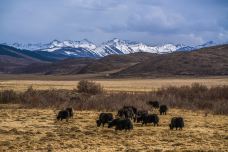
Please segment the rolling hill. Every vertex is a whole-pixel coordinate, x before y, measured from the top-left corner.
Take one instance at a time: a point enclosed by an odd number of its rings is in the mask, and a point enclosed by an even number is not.
[[[12,47],[5,45],[1,45],[0,43],[0,73],[11,73],[16,71],[19,69],[32,64],[32,65],[35,64],[45,64],[60,60],[65,59],[66,57],[62,55],[55,54],[47,52],[39,51],[35,51],[23,50]]]
[[[94,62],[95,60],[96,59],[88,58],[74,58],[70,59],[66,59],[51,63],[35,63],[16,69],[18,70],[13,71],[13,73],[26,74],[42,74],[46,75],[59,74],[75,74],[79,73],[80,70],[87,65]]]
[[[164,54],[155,56],[151,56],[149,59],[118,72],[112,75],[117,77],[122,76],[134,76],[157,75],[228,75],[228,45],[219,45],[221,46],[216,46],[197,50],[188,52],[176,52],[169,54]]]
[[[152,75],[161,76],[186,75],[228,75],[228,45],[223,45],[204,48],[192,51],[176,51],[172,53],[164,54],[159,54],[143,52],[132,53],[128,54],[116,55],[110,55],[100,58],[63,58],[59,57],[50,55],[50,58],[45,54],[44,56],[42,53],[51,53],[49,52],[41,52],[33,51],[21,50],[8,46],[0,45],[0,70],[2,73],[27,74],[43,74],[47,75],[58,74],[78,74],[99,73],[110,74],[110,77],[121,77],[148,76],[154,76]]]
[[[19,68],[12,73],[14,73],[33,74],[31,73],[48,74],[85,74],[89,73],[110,72],[112,73],[131,66],[138,63],[143,61],[151,56],[154,56],[155,54],[139,52],[139,53],[130,54],[122,55],[112,55],[104,57],[99,59],[87,58],[72,58],[66,59],[51,63],[35,63]]]
[[[0,72],[7,73],[8,73],[14,70],[15,69],[25,66],[29,64],[37,62],[37,63],[42,62],[39,58],[39,55],[37,58],[33,57],[37,54],[31,54],[31,52],[29,51],[22,50],[24,51],[22,51],[15,48],[3,45],[0,45]]]
[[[7,56],[17,58],[22,58],[26,60],[41,61],[51,62],[53,61],[60,60],[66,58],[66,56],[62,56],[55,54],[47,52],[39,51],[32,51],[28,50],[18,49],[17,48],[5,45],[1,45],[0,43],[0,56]]]
[[[153,56],[156,56],[156,54],[149,53],[143,52],[140,52],[136,53],[120,55],[112,55],[106,56],[100,59],[96,60],[92,63],[91,63],[86,66],[79,72],[80,74],[91,73],[103,72],[107,71],[112,73],[129,67],[136,64],[148,59]]]

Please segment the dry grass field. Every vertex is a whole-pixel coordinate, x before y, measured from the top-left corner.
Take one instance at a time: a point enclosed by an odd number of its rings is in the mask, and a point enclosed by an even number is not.
[[[228,151],[228,117],[220,115],[210,115],[206,116],[202,111],[194,112],[186,110],[175,109],[171,109],[167,116],[160,116],[160,122],[158,128],[150,125],[141,127],[141,124],[134,124],[134,128],[131,132],[119,131],[115,131],[106,127],[102,128],[96,127],[95,121],[98,116],[99,112],[93,111],[77,111],[75,117],[67,122],[55,122],[55,110],[47,109],[21,109],[12,105],[0,105],[0,151],[62,151],[80,151],[96,152],[105,151],[109,152],[116,151],[125,151],[129,152],[144,151],[152,152],[153,151],[174,151],[216,151],[220,152],[224,151]],[[185,120],[185,127],[182,131],[176,130],[171,131],[167,126],[172,116],[179,116],[179,115],[183,116]]]
[[[62,99],[67,102],[68,96],[67,91],[60,90],[54,93],[55,90],[49,91],[45,89],[64,89],[71,90],[75,88],[81,78],[64,77],[60,78],[54,77],[46,79],[43,77],[39,79],[32,77],[23,79],[17,78],[8,77],[0,78],[0,91],[10,89],[18,91],[25,91],[30,85],[35,89],[48,91],[34,91],[31,96],[26,96],[26,98],[31,97],[30,99],[37,102],[36,106],[30,106],[34,109],[25,108],[27,104],[21,105],[0,104],[0,152],[5,151],[45,151],[74,151],[103,152],[122,151],[131,152],[146,151],[150,152],[153,151],[160,152],[193,151],[197,152],[202,151],[228,151],[228,115],[212,115],[213,111],[206,116],[204,111],[177,109],[171,109],[166,116],[160,116],[159,126],[154,127],[153,125],[142,126],[138,123],[134,123],[134,129],[131,131],[116,131],[112,128],[103,127],[97,128],[95,122],[99,114],[99,111],[76,111],[75,117],[67,122],[56,122],[56,110],[52,109],[36,109],[34,108],[44,101],[53,104],[62,102]],[[215,86],[228,85],[228,77],[213,77],[189,78],[185,77],[179,78],[151,78],[144,79],[140,78],[116,79],[92,78],[89,80],[93,80],[101,84],[105,90],[112,91],[148,91],[155,90],[162,87],[189,85],[193,83],[197,83],[205,85],[209,88]],[[75,108],[79,109],[86,105],[91,109],[99,109],[101,104],[107,104],[105,109],[116,103],[120,104],[135,103],[132,101],[143,101],[150,97],[137,95],[137,100],[133,100],[134,96],[128,95],[129,99],[125,101],[122,95],[114,92],[116,98],[110,104],[110,98],[99,98],[96,100],[92,96],[90,102],[85,103],[80,100],[75,102]],[[171,131],[168,126],[170,119],[175,116],[182,116],[185,121],[185,127],[182,131],[178,130]],[[201,102],[213,105],[211,102],[215,103],[213,107],[216,111],[216,107],[220,111],[227,108],[219,108],[220,103],[226,107],[226,95],[222,95],[219,99],[225,102],[220,102],[213,100],[206,102]],[[191,105],[192,100],[186,103],[186,106],[179,106],[183,108],[187,107],[191,110]],[[167,98],[163,98],[163,103],[166,103]],[[149,113],[158,113],[157,110]],[[71,100],[69,100],[69,105],[72,105]],[[52,102],[52,97],[56,97]],[[58,99],[55,93],[58,93]],[[34,105],[32,101],[30,105]],[[220,91],[223,92],[224,88]]]
[[[150,91],[155,90],[158,88],[164,87],[172,85],[177,86],[186,85],[190,85],[193,83],[199,83],[208,86],[208,87],[222,85],[228,85],[228,77],[209,77],[193,78],[189,77],[191,78],[159,78],[147,79],[137,78],[139,79],[134,78],[130,79],[131,78],[125,79],[96,79],[92,78],[89,80],[93,80],[101,84],[106,90],[113,91]],[[26,90],[29,86],[33,86],[34,89],[44,90],[49,89],[74,89],[79,81],[80,77],[75,77],[74,81],[72,77],[48,77],[46,81],[45,78],[41,77],[43,79],[39,81],[38,77],[33,77],[37,79],[32,80],[32,77],[27,77],[28,80],[20,78],[19,76],[18,80],[15,78],[8,78],[8,80],[5,76],[4,78],[0,79],[0,90],[12,89],[18,91],[22,91]]]

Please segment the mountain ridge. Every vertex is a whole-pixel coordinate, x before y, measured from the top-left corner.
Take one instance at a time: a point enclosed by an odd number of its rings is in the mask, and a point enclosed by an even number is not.
[[[98,58],[113,54],[127,54],[139,52],[145,52],[161,54],[167,53],[171,53],[177,51],[190,51],[196,49],[198,49],[211,46],[218,45],[212,41],[207,42],[203,44],[195,46],[188,46],[183,44],[179,44],[175,45],[170,43],[161,45],[155,45],[145,44],[141,42],[138,42],[126,40],[122,40],[115,38],[114,39],[104,42],[100,45],[96,45],[90,41],[86,39],[84,39],[80,41],[64,40],[65,41],[53,40],[52,42],[43,44],[41,43],[37,43],[31,44],[33,43],[26,44],[14,43],[10,44],[4,43],[2,44],[14,47],[18,49],[35,51],[52,53],[56,55],[62,55],[68,57],[85,57]]]
[[[151,56],[150,59],[127,68],[123,70],[113,74],[114,77],[143,76],[160,75],[158,76],[167,75],[191,75],[195,76],[199,75],[201,76],[206,75],[204,76],[211,75],[228,75],[228,44],[225,45],[213,46],[212,47],[204,48],[197,50],[185,52],[175,52],[168,54],[164,54],[155,56]]]
[[[228,44],[222,45],[210,47],[192,51],[176,51],[171,53],[161,54],[152,53],[144,52],[139,52],[127,54],[119,54],[121,55],[114,54],[110,55],[100,58],[63,58],[63,60],[59,60],[49,61],[45,58],[43,58],[42,54],[37,54],[37,52],[22,50],[17,49],[9,46],[0,45],[0,72],[4,73],[21,74],[42,74],[47,75],[58,74],[63,75],[74,74],[100,74],[105,75],[107,74],[109,78],[115,77],[119,77],[150,76],[186,75],[228,75]],[[51,53],[49,52],[45,52],[39,51],[42,53]]]

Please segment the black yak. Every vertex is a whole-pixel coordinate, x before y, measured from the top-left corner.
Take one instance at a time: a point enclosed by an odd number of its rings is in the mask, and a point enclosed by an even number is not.
[[[66,108],[65,110],[69,112],[70,117],[73,118],[74,112],[73,108]]]
[[[124,131],[128,130],[132,130],[133,129],[133,125],[130,119],[126,118],[128,119],[124,119],[118,118],[113,120],[109,123],[108,128],[113,128],[111,127],[115,126],[115,130],[126,130]]]
[[[133,106],[124,106],[123,109],[132,109],[133,112],[136,116],[137,112],[137,108]]]
[[[174,128],[176,128],[177,131],[178,127],[181,131],[184,126],[184,119],[181,117],[173,117],[171,120],[171,124],[170,122],[169,126],[171,130]]]
[[[161,105],[159,109],[160,115],[164,115],[162,114],[166,115],[167,110],[168,112],[168,107],[165,105]]]
[[[105,124],[108,123],[113,120],[113,114],[111,113],[102,113],[99,115],[99,119],[95,122],[97,123],[97,127],[101,127],[100,126],[102,123],[103,128]]]
[[[142,121],[143,117],[146,117],[144,116],[148,115],[148,111],[143,110],[139,110],[138,112],[137,110],[137,113],[134,118],[134,122],[137,122],[138,123]]]
[[[160,108],[159,107],[159,102],[157,101],[149,101],[146,103],[156,109]]]
[[[129,108],[120,108],[122,109],[118,110],[117,116],[121,117],[122,118],[126,118],[133,119],[134,117],[134,113],[133,109]]]
[[[60,110],[57,116],[57,120],[61,120],[62,121],[64,119],[66,119],[67,122],[70,116],[69,111],[65,110],[61,110],[61,112]]]
[[[157,114],[150,114],[145,116],[142,118],[142,125],[145,125],[143,124],[147,125],[147,123],[153,123],[155,127],[156,124],[158,127],[159,118]]]

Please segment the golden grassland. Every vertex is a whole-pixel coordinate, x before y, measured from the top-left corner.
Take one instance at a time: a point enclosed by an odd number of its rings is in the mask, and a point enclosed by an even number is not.
[[[109,79],[100,79],[90,78],[90,80],[93,80],[101,84],[106,90],[113,91],[150,91],[158,89],[156,88],[166,87],[172,85],[177,86],[186,85],[190,85],[193,83],[199,83],[208,86],[208,87],[222,85],[228,85],[228,77],[188,77],[189,78],[181,77],[177,78],[173,77],[175,78],[144,78],[146,79],[141,78]],[[18,91],[22,91],[26,90],[29,86],[33,86],[34,89],[44,90],[47,89],[74,89],[81,78],[82,77],[75,77],[74,81],[72,77],[61,77],[63,78],[55,77],[48,77],[46,81],[42,76],[42,80],[40,80],[36,77],[35,76],[33,80],[32,77],[28,77],[27,76],[28,80],[19,78],[15,79],[11,77],[8,78],[8,80],[5,76],[4,78],[0,79],[0,90],[12,89]]]
[[[216,151],[228,151],[228,116],[214,115],[208,114],[206,117],[203,112],[197,111],[192,111],[177,109],[171,109],[168,114],[164,116],[160,116],[160,122],[158,127],[150,125],[145,126],[141,126],[141,124],[134,124],[134,129],[131,131],[116,131],[112,128],[102,127],[100,128],[96,127],[95,120],[97,119],[99,112],[95,111],[77,111],[75,117],[67,122],[56,122],[55,117],[56,114],[54,110],[48,109],[20,109],[16,107],[7,105],[1,105],[0,108],[0,151],[79,151],[98,152],[102,151],[106,152],[119,151],[127,151],[129,152],[144,151],[150,152],[155,151],[159,152],[164,151]],[[182,131],[178,130],[169,131],[168,124],[172,116],[183,116],[185,120],[185,127]]]

